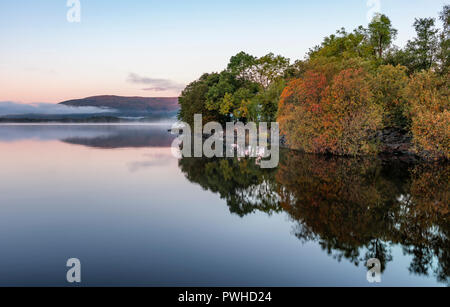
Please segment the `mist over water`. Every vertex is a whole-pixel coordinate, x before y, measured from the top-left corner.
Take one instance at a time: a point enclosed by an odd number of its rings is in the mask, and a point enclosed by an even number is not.
[[[31,114],[48,115],[59,115],[82,114],[94,114],[109,113],[116,112],[116,110],[107,108],[102,108],[86,106],[82,107],[73,107],[59,104],[43,103],[24,104],[20,103],[12,102],[4,102],[0,101],[0,117],[4,116],[13,115],[27,115]]]

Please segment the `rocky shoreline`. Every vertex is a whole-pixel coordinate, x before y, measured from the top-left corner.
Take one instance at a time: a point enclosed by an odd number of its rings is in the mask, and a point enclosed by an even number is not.
[[[413,150],[412,137],[408,131],[400,129],[392,128],[387,128],[378,132],[376,137],[381,145],[381,149],[379,154],[380,158],[390,160],[399,160],[403,162],[412,163],[423,161],[423,158],[419,157]]]
[[[413,149],[412,138],[411,134],[406,130],[394,128],[387,128],[378,132],[374,137],[376,141],[380,143],[380,151],[377,157],[384,161],[396,162],[396,161],[410,164],[424,162],[433,162],[422,156],[417,155]],[[291,150],[296,150],[287,146],[286,140],[284,136],[280,136],[280,148]],[[206,140],[213,135],[203,134],[203,140]],[[226,135],[224,133],[223,137],[225,142]],[[270,145],[270,140],[267,141]],[[170,133],[171,129],[168,130]]]
[[[425,159],[417,155],[413,150],[412,137],[408,131],[400,129],[394,128],[386,128],[379,132],[374,136],[375,140],[381,144],[380,146],[381,148],[378,157],[383,160],[388,161],[396,161],[408,163],[415,163],[427,161]],[[280,140],[282,148],[293,150],[286,143],[285,137],[281,137]]]

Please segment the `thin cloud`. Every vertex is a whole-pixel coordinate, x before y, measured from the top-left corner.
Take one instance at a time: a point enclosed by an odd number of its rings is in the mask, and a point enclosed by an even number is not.
[[[134,84],[142,84],[148,86],[141,90],[150,91],[154,91],[158,92],[165,91],[180,91],[184,89],[184,85],[168,79],[164,79],[144,77],[134,73],[130,73],[128,77],[127,81]]]

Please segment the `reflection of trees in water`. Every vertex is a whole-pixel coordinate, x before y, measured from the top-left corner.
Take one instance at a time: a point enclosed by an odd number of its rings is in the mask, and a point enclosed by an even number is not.
[[[402,246],[405,253],[413,257],[409,268],[412,273],[423,275],[433,274],[441,282],[448,283],[450,278],[449,205],[449,165],[421,165],[409,167],[398,164],[386,164],[379,160],[362,158],[352,159],[306,155],[294,152],[284,152],[278,170],[261,170],[252,160],[222,159],[205,159],[183,158],[179,165],[190,181],[198,183],[204,188],[220,194],[226,200],[231,212],[242,216],[258,210],[270,213],[284,210],[295,221],[294,234],[302,241],[316,241],[331,255],[339,260],[345,258],[357,265],[364,263],[370,258],[378,258],[382,263],[382,270],[392,260],[391,249],[392,245],[398,244]]]
[[[300,155],[290,152],[281,165],[276,178],[284,189],[281,205],[298,224],[295,235],[302,240],[317,240],[322,247],[339,260],[343,257],[357,264],[371,258],[378,258],[382,263],[383,270],[386,262],[392,259],[384,242],[386,233],[393,232],[395,224],[394,214],[396,198],[402,194],[401,188],[388,182],[381,174],[382,170],[381,163],[373,160],[357,159],[327,158],[310,155]],[[360,258],[360,248],[365,248],[367,252],[364,258]]]
[[[210,159],[182,158],[179,163],[180,167],[190,181],[198,183],[205,189],[220,194],[221,198],[226,200],[231,212],[237,214],[241,217],[254,211],[259,210],[269,213],[281,211],[281,209],[278,205],[278,196],[276,192],[274,176],[276,170],[265,171],[261,171],[260,167],[256,165],[254,159]]]
[[[399,217],[402,221],[400,230],[405,239],[403,244],[405,252],[414,256],[413,260],[410,267],[410,271],[420,274],[427,275],[432,271],[440,281],[450,283],[450,212],[449,208],[450,190],[450,169],[449,165],[436,165],[430,166],[417,166],[412,172],[412,183],[410,189],[410,198],[404,209]],[[439,264],[433,269],[432,262],[435,256]]]

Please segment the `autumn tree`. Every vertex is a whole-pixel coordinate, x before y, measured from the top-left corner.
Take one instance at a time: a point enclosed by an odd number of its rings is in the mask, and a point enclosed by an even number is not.
[[[288,144],[293,148],[312,153],[330,153],[340,155],[351,155],[368,154],[377,152],[377,147],[373,140],[374,133],[382,126],[382,108],[373,102],[373,95],[368,82],[369,74],[362,68],[348,68],[338,72],[330,81],[324,73],[312,70],[305,73],[304,77],[290,82],[282,93],[278,115],[281,131],[286,137]]]
[[[405,114],[407,107],[407,103],[404,96],[406,87],[408,83],[407,69],[403,66],[384,65],[379,67],[373,75],[371,82],[371,86],[374,97],[374,102],[381,106],[383,109],[383,123],[385,127],[406,128],[408,124],[408,120]]]
[[[442,77],[431,71],[422,71],[414,75],[411,79],[406,90],[406,97],[409,104],[409,110],[408,115],[411,120],[411,130],[415,147],[418,154],[427,158],[433,159],[450,158],[450,79],[448,75]]]

